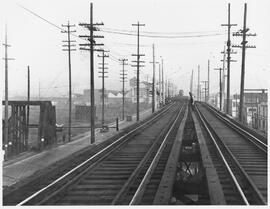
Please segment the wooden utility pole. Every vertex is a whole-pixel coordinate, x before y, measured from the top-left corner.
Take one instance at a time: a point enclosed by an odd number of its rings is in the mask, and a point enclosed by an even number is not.
[[[175,86],[173,82],[170,82],[170,86],[169,84],[170,88],[170,96],[171,98],[175,96]]]
[[[5,79],[5,120],[4,137],[5,155],[6,158],[8,155],[8,122],[8,59],[9,61],[8,54],[8,47],[11,45],[8,45],[7,40],[7,30],[6,28],[5,43],[6,44],[2,44],[5,46]]]
[[[164,71],[163,58],[162,59],[162,104],[164,105],[165,104],[165,100],[164,87]]]
[[[221,61],[223,64],[222,82],[222,91],[224,103],[223,101],[223,107],[225,112],[231,108],[227,109],[228,104],[229,106],[230,108],[230,102],[228,103],[228,100],[225,104],[225,77],[228,75],[225,75],[225,72],[226,68],[225,64],[228,59],[227,57],[226,59],[226,54],[228,54],[226,48],[226,46],[224,46],[224,50],[221,52],[223,55],[223,59]],[[230,49],[230,54],[235,54],[238,52],[231,50]],[[235,60],[231,59],[231,57],[229,58],[230,62],[238,62]],[[228,84],[227,87],[228,89]],[[225,108],[226,105],[226,110]],[[228,77],[227,78],[228,80]]]
[[[27,105],[27,109],[26,124],[26,135],[27,139],[25,140],[26,144],[25,145],[28,150],[28,146],[29,130],[29,105],[28,103]],[[30,99],[30,68],[28,65],[27,70],[27,101],[29,104]]]
[[[220,93],[219,92],[220,96],[220,111],[222,111],[222,84],[221,73],[223,69],[221,68],[216,68],[213,70],[219,70],[219,79]]]
[[[102,58],[102,63],[98,63],[102,65],[102,67],[99,67],[99,69],[103,70],[98,72],[102,75],[98,77],[101,78],[102,78],[102,128],[104,128],[104,121],[105,105],[104,107],[105,103],[104,101],[105,97],[105,83],[104,85],[105,78],[107,78],[109,77],[104,75],[109,72],[104,71],[109,68],[104,66],[106,65],[105,64],[107,65],[109,63],[105,63],[105,59],[106,57],[110,57],[109,56],[108,54],[105,54],[105,52],[110,52],[108,51],[103,50],[102,52],[102,56],[98,56],[100,55],[97,56]]]
[[[197,100],[200,101],[200,65],[198,65],[198,80],[197,93]]]
[[[207,102],[207,90],[208,92],[207,85],[208,81],[202,81],[200,82],[204,83],[205,86],[204,89],[205,96],[204,101]]]
[[[147,100],[146,100],[148,105],[149,101],[149,81],[148,80],[149,76],[147,73],[146,78],[146,85],[147,83],[146,88],[146,96]]]
[[[230,41],[231,28],[232,26],[236,26],[238,24],[231,24],[230,21],[230,3],[228,3],[228,23],[226,24],[221,24],[221,26],[226,26],[228,27],[228,31],[227,48],[227,98],[226,113],[229,114],[230,100],[230,68],[231,56],[230,58],[231,50],[231,39]]]
[[[164,96],[165,100],[163,101],[166,101],[167,95],[167,76],[165,77],[164,88]]]
[[[159,109],[161,105],[161,65],[159,62]]]
[[[27,102],[31,101],[30,100],[30,68],[31,67],[27,66]]]
[[[90,35],[82,35],[78,36],[81,38],[85,38],[91,43],[81,44],[80,45],[80,50],[85,50],[90,51],[90,91],[91,111],[91,143],[95,143],[95,105],[94,86],[94,51],[103,51],[100,49],[94,49],[94,46],[100,46],[105,45],[100,43],[99,44],[93,39],[98,38],[104,38],[103,36],[99,36],[92,34],[99,29],[95,26],[103,25],[103,23],[93,23],[93,5],[94,4],[90,3],[90,24],[86,23],[80,23],[79,25],[84,27],[88,29],[90,31]]]
[[[167,79],[167,98],[170,98],[170,82],[168,78]]]
[[[192,71],[190,83],[190,93],[194,94],[193,93],[193,68]]]
[[[137,61],[134,62],[138,63],[136,65],[132,65],[133,67],[137,67],[137,115],[136,113],[137,117],[137,121],[139,121],[139,111],[140,113],[139,105],[139,101],[140,103],[139,99],[140,93],[139,94],[140,88],[140,79],[139,75],[140,75],[139,73],[140,67],[144,67],[144,66],[140,64],[144,62],[145,61],[140,61],[140,57],[143,56],[144,56],[144,54],[140,54],[140,50],[139,49],[140,45],[139,38],[140,26],[145,26],[145,24],[140,24],[139,22],[136,24],[132,24],[132,26],[136,26],[137,28],[137,54],[132,54],[132,56],[136,56],[137,57]]]
[[[254,46],[245,45],[249,42],[246,39],[247,36],[256,36],[256,34],[248,34],[246,33],[250,30],[246,27],[247,9],[247,5],[245,2],[244,7],[244,14],[243,29],[238,32],[234,33],[233,32],[233,36],[242,36],[242,40],[241,45],[233,45],[233,47],[243,48],[242,49],[242,58],[241,71],[241,75],[240,94],[240,99],[239,116],[239,120],[240,122],[244,122],[243,120],[244,102],[244,91],[245,73],[245,56],[246,48],[256,48],[256,46],[252,45]]]
[[[127,77],[126,78],[127,74],[124,67],[126,67],[124,66],[129,64],[126,63],[127,59],[120,59],[118,60],[123,63],[121,63],[122,67],[122,73],[120,73],[120,77],[122,84],[122,117],[123,121],[125,117],[124,113],[125,105],[125,84]]]
[[[152,113],[156,112],[155,111],[155,97],[156,93],[155,88],[155,64],[157,64],[159,63],[155,61],[155,46],[153,43],[152,47],[153,51],[153,61],[149,63],[152,63],[153,65],[153,70],[152,85]]]
[[[6,159],[8,156],[9,155],[8,150],[9,143],[8,142],[8,132],[9,128],[8,121],[8,61],[11,60],[15,60],[12,58],[8,58],[8,47],[10,47],[7,40],[7,27],[6,25],[5,32],[5,43],[3,44],[5,47],[5,58],[4,56],[5,64],[5,113],[4,118],[5,116],[4,137],[4,145],[5,153],[4,158]]]
[[[75,40],[70,40],[70,34],[76,32],[75,30],[71,31],[70,29],[71,27],[75,27],[75,25],[70,25],[68,20],[68,24],[66,25],[62,25],[62,27],[67,27],[67,31],[65,30],[60,32],[65,33],[67,33],[68,37],[68,41],[62,41],[68,44],[67,45],[63,45],[63,47],[67,47],[67,49],[63,49],[63,51],[68,51],[68,57],[69,75],[69,117],[68,134],[68,140],[70,143],[71,139],[71,125],[72,121],[71,121],[72,103],[72,91],[71,68],[71,51],[73,51],[77,50],[71,47],[75,47],[75,44],[71,44],[71,42],[75,42]]]
[[[208,80],[207,85],[207,101],[209,104],[210,96],[210,60],[208,60],[208,77],[207,82]]]
[[[225,76],[224,78],[225,73],[225,69],[226,55],[226,46],[224,46],[224,50],[220,53],[223,53],[223,59],[221,60],[222,62],[222,98],[224,101],[224,102],[222,101],[222,106],[224,109],[225,102],[224,104],[225,100],[225,94],[224,96],[225,92],[224,93],[225,89],[225,85],[224,80]]]
[[[175,84],[171,82],[171,96],[174,97],[175,95],[175,91],[176,93],[175,88],[176,90],[176,85]]]
[[[95,45],[93,31],[94,30],[93,23],[93,5],[94,4],[90,3],[90,35],[89,39],[90,43],[90,98],[91,112],[90,110],[91,118],[90,122],[91,130],[91,143],[94,143],[95,141],[95,117],[96,113],[95,104],[95,94],[94,89],[95,91],[94,82],[94,43]]]

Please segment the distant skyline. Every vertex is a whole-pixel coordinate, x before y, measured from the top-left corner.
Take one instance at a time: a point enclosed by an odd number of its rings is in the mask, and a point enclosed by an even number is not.
[[[227,4],[231,2],[231,22],[239,25],[231,29],[233,33],[242,28],[243,21],[244,3],[247,2],[247,25],[251,33],[256,33],[257,37],[248,37],[248,44],[256,45],[256,49],[247,49],[246,66],[245,88],[268,88],[270,51],[268,47],[270,43],[269,12],[270,0],[251,1],[235,0],[228,1],[224,0],[205,0],[201,1],[191,0],[187,1],[181,0],[149,0],[145,1],[141,0],[95,0],[91,1],[85,0],[56,0],[52,1],[38,0],[3,0],[0,4],[0,55],[4,57],[5,22],[8,29],[9,56],[16,59],[9,62],[9,96],[26,95],[27,68],[29,64],[31,72],[31,96],[38,96],[39,82],[41,90],[41,96],[48,97],[48,96],[67,95],[68,89],[68,61],[67,52],[62,51],[62,40],[66,40],[67,36],[55,27],[25,10],[20,5],[30,10],[59,27],[69,21],[76,26],[76,36],[88,33],[77,24],[89,21],[89,4],[93,1],[94,11],[94,22],[103,22],[104,24],[98,34],[104,35],[105,39],[98,39],[97,42],[105,44],[105,48],[110,50],[108,77],[105,81],[105,88],[110,89],[121,90],[122,86],[119,73],[122,67],[116,59],[127,58],[131,62],[135,58],[130,55],[136,53],[136,36],[119,34],[111,32],[127,30],[129,34],[136,30],[132,25],[138,21],[145,24],[141,29],[145,34],[163,37],[140,37],[141,46],[140,51],[147,55],[141,59],[146,61],[146,67],[141,69],[141,80],[146,80],[147,75],[152,76],[152,50],[152,43],[156,45],[156,58],[159,62],[162,55],[164,61],[164,72],[167,77],[181,89],[188,93],[192,68],[194,72],[194,90],[197,86],[197,65],[201,66],[201,80],[207,80],[207,60],[210,59],[211,68],[210,85],[211,93],[218,92],[218,72],[212,68],[222,67],[222,51],[227,40],[226,29],[220,25],[227,22]],[[89,53],[78,50],[78,45],[85,42],[77,37],[72,37],[76,42],[76,51],[72,53],[72,82],[74,93],[82,93],[84,89],[89,89]],[[231,56],[238,61],[231,64],[231,94],[239,93],[240,83],[241,57],[241,49],[234,49],[239,54]],[[97,63],[101,61],[95,52],[95,88],[101,88],[101,80],[98,76]],[[1,96],[4,97],[4,59],[1,63]],[[135,69],[127,65],[128,78],[133,78]],[[232,36],[232,44],[241,44],[241,38]],[[163,38],[165,36],[177,36],[179,37]],[[155,71],[158,78],[158,64]]]

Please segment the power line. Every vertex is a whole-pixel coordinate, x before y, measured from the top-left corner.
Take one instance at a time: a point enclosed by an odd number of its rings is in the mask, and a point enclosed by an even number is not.
[[[158,46],[160,47],[165,46],[169,46],[171,47],[181,45],[179,46],[188,45],[201,45],[205,44],[210,45],[216,44],[215,45],[219,44],[217,45],[223,44],[224,41],[208,41],[206,42],[185,42],[183,43],[179,42],[175,42],[159,43]],[[121,42],[114,42],[116,43],[111,43],[118,46],[119,47],[127,47],[134,46],[135,48],[136,44]],[[144,47],[149,47],[150,49],[151,45],[149,44],[143,44],[139,46]]]
[[[116,42],[115,44],[120,45],[135,46],[133,47],[137,46],[137,44],[127,43]],[[139,46],[143,47],[150,47],[153,45],[147,44],[143,44]]]
[[[227,33],[214,33],[212,34],[207,34],[191,35],[169,35],[171,36],[166,35],[160,36],[162,35],[144,35],[146,34],[140,35],[141,37],[156,38],[186,38],[188,38],[202,37],[217,36],[224,35]],[[100,31],[113,34],[126,35],[133,36],[137,36],[136,34],[125,32],[110,31],[106,30],[104,30],[104,29]]]
[[[43,17],[42,17],[36,13],[27,8],[23,6],[18,4],[18,6],[22,8],[33,15],[39,18],[56,28],[62,31],[67,32],[67,31],[62,28],[58,26],[52,22]],[[118,57],[113,55],[112,52],[110,52],[110,56],[108,58],[113,61],[117,63],[119,63],[119,59]],[[73,37],[77,37],[75,38],[86,41],[85,39],[81,37],[74,34],[69,34],[72,35]],[[109,49],[108,47],[104,45],[107,49]],[[118,54],[115,51],[113,52],[116,54]],[[111,51],[113,50],[109,50]],[[100,51],[100,48],[99,49]]]
[[[64,29],[60,27],[48,20],[42,17],[36,13],[25,7],[19,4],[17,4],[17,5],[30,13],[39,18],[43,20],[56,28],[61,30],[61,31]]]
[[[215,31],[194,31],[178,32],[162,32],[146,31],[141,31],[142,34],[146,33],[147,34],[189,34],[204,33],[212,33],[220,32],[222,31],[217,31],[217,30]],[[118,29],[108,28],[104,27],[105,30],[107,30],[121,32],[127,32],[136,34],[136,31],[132,30]]]
[[[54,27],[62,31],[66,32],[68,32],[59,26],[50,21],[36,13],[29,9],[19,4],[16,4],[20,7],[33,15],[41,19]],[[75,37],[81,40],[87,41],[87,40],[81,37],[74,34],[71,34],[71,36]],[[118,58],[114,58],[116,59],[114,60],[110,58],[108,58],[114,61],[118,62]]]

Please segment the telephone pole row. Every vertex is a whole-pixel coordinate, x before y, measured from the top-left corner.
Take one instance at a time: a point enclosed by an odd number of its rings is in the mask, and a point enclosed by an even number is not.
[[[216,68],[213,70],[219,70],[219,79],[220,93],[219,91],[220,99],[220,108],[219,106],[221,112],[222,110],[222,86],[221,71],[224,69],[220,68]]]
[[[153,70],[152,85],[152,113],[156,112],[155,111],[155,96],[156,94],[155,81],[156,83],[155,78],[155,65],[159,63],[160,62],[156,62],[155,59],[155,46],[153,43],[152,47],[153,51],[153,58],[152,62],[149,62],[153,64]]]
[[[80,23],[79,25],[89,30],[90,34],[88,35],[81,35],[78,37],[83,38],[84,38],[89,41],[89,43],[83,44],[79,44],[80,46],[80,50],[83,50],[90,51],[90,87],[91,113],[91,140],[90,138],[91,143],[95,143],[95,106],[94,87],[94,51],[102,51],[102,49],[95,49],[94,46],[101,46],[105,45],[101,43],[96,43],[95,38],[104,38],[104,36],[94,35],[94,31],[98,31],[99,30],[97,26],[103,25],[103,23],[93,23],[93,3],[90,3],[90,23]]]
[[[159,83],[158,81],[159,85],[159,100],[158,98],[159,102],[159,109],[161,106],[161,100],[162,102],[161,97],[161,65],[159,62]]]
[[[168,79],[166,75],[165,82],[165,101],[166,103],[166,99],[168,98]]]
[[[164,71],[163,58],[161,60],[161,64],[162,70],[161,68],[162,76],[162,84],[161,82],[162,86],[162,104],[165,105],[165,100],[164,85]]]
[[[208,60],[208,67],[207,65],[208,69],[208,73],[207,86],[207,100],[205,101],[209,102],[210,96],[210,60]]]
[[[173,83],[171,82],[169,78],[167,78],[167,98],[170,99],[173,95]]]
[[[227,98],[226,113],[229,114],[230,98],[230,68],[231,56],[230,58],[231,50],[231,39],[230,41],[231,27],[233,26],[237,26],[237,24],[231,24],[230,19],[230,3],[228,3],[228,23],[226,24],[221,24],[221,26],[226,26],[228,27],[228,31],[227,48]]]
[[[233,33],[233,36],[242,36],[242,40],[241,45],[233,45],[233,47],[240,48],[242,48],[242,58],[241,71],[241,75],[240,94],[240,98],[239,117],[239,121],[242,122],[243,122],[243,114],[244,96],[244,90],[245,72],[245,62],[246,48],[256,48],[256,46],[252,45],[247,45],[248,41],[246,39],[247,36],[256,36],[256,33],[252,34],[251,33],[247,33],[249,30],[250,29],[246,27],[247,9],[247,5],[245,2],[244,7],[244,14],[243,29],[235,33]]]
[[[126,65],[128,65],[128,63],[125,63],[129,60],[127,59],[126,59],[122,58],[124,59],[119,59],[120,63],[121,61],[122,68],[122,72],[120,74],[120,80],[121,78],[120,82],[122,82],[122,117],[123,121],[125,117],[124,113],[125,107],[125,84],[127,77],[126,78],[127,74],[125,68]]]
[[[225,75],[225,71],[226,67],[225,66],[225,62],[227,61],[226,56],[226,54],[228,54],[226,50],[226,46],[225,45],[223,51],[221,51],[221,54],[223,54],[223,58],[224,59],[220,60],[223,64],[222,71],[222,99],[224,100],[223,105],[223,109],[224,109],[226,105],[226,110],[223,111],[226,111],[227,109],[227,107],[229,103],[227,102],[225,105],[225,77],[228,75]],[[236,52],[232,50],[231,49],[230,54],[237,54],[237,52]],[[236,60],[232,60],[230,57],[230,62],[237,62]]]
[[[190,92],[193,96],[193,68],[192,70],[190,84]]]
[[[148,73],[146,76],[146,101],[148,105],[149,101],[149,94],[150,88],[148,79],[149,77]]]
[[[29,114],[30,116],[29,103],[27,106],[26,125],[26,135],[27,139],[26,142],[26,146],[28,149],[28,145],[29,131]],[[27,100],[28,104],[30,100],[30,68],[31,67],[27,66]]]
[[[224,46],[224,50],[221,52],[223,55],[223,59],[221,60],[222,64],[222,98],[225,102],[225,70],[226,54],[226,46]],[[222,101],[222,107],[224,108],[225,103]]]
[[[205,87],[203,88],[205,95],[204,101],[207,102],[208,86],[207,88],[208,81],[201,81],[201,83],[203,83]]]
[[[3,58],[5,61],[5,113],[4,118],[5,116],[4,136],[4,151],[5,149],[4,159],[6,159],[7,158],[9,153],[8,152],[8,144],[9,146],[8,139],[8,128],[9,130],[8,121],[8,61],[10,60],[14,60],[14,58],[9,58],[8,55],[8,47],[10,47],[12,46],[8,44],[7,37],[7,26],[6,24],[5,33],[5,43],[3,44],[5,47],[5,57]]]
[[[69,115],[68,136],[68,140],[70,143],[71,139],[71,125],[72,121],[71,120],[72,102],[72,93],[71,68],[71,51],[75,51],[77,50],[73,48],[71,48],[77,46],[74,44],[70,44],[76,42],[75,40],[70,40],[70,34],[77,32],[74,30],[69,30],[73,27],[75,27],[75,25],[70,25],[69,20],[67,25],[62,25],[62,27],[66,27],[68,29],[66,30],[60,31],[63,33],[67,33],[68,37],[68,40],[62,41],[68,44],[62,45],[64,48],[65,49],[61,49],[64,51],[68,51],[68,57],[69,75]],[[66,50],[65,46],[66,47],[68,48]]]
[[[105,71],[106,70],[109,68],[104,66],[108,64],[109,63],[105,63],[105,58],[109,57],[109,55],[104,53],[106,52],[110,52],[108,51],[102,50],[102,56],[99,55],[97,56],[102,58],[102,63],[98,63],[102,65],[102,67],[99,67],[97,68],[103,70],[98,72],[99,73],[102,75],[98,77],[101,78],[102,78],[102,128],[104,128],[104,119],[105,107],[104,105],[105,101],[104,103],[105,95],[105,78],[107,78],[109,77],[104,75],[109,72]]]
[[[198,65],[198,78],[197,91],[197,100],[200,101],[201,100],[200,97],[200,65]]]
[[[140,48],[139,40],[140,28],[141,26],[145,26],[145,24],[140,24],[139,22],[136,24],[132,24],[132,26],[136,26],[137,28],[137,54],[132,54],[132,56],[136,56],[137,58],[136,65],[132,65],[132,67],[136,67],[137,69],[137,112],[136,117],[137,115],[137,121],[139,121],[139,110],[140,112],[139,105],[139,98],[140,92],[139,94],[140,88],[140,84],[139,86],[140,80],[139,73],[140,67],[144,67],[145,66],[140,64],[145,62],[144,61],[140,61],[140,57],[142,56],[146,56],[144,54],[140,54],[139,46]]]

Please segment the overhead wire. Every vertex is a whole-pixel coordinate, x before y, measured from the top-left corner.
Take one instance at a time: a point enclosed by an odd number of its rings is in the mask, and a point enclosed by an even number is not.
[[[43,17],[29,9],[25,7],[20,4],[16,4],[20,7],[33,15],[41,19],[49,24],[54,27],[62,31],[67,32],[66,30],[57,25]],[[76,35],[76,34],[71,33],[72,36],[77,38],[81,40],[87,41],[87,40],[81,37]],[[111,60],[116,61],[116,60],[111,59]]]
[[[17,5],[30,13],[46,22],[51,25],[58,29],[62,30],[60,31],[66,31],[64,29],[60,27],[48,20],[42,17],[36,13],[25,7],[20,4],[17,4]]]
[[[175,32],[162,32],[146,31],[140,31],[141,34],[145,34],[143,33],[150,34],[191,34],[196,33],[194,34],[198,33],[200,34],[203,33],[211,33],[224,32],[224,33],[228,31],[223,31],[217,30],[219,31],[215,30],[217,31],[191,31]],[[125,32],[132,33],[136,34],[138,32],[134,30],[117,29],[103,27],[103,29],[112,31]]]
[[[176,38],[194,38],[201,37],[218,36],[225,35],[228,33],[214,33],[212,34],[206,34],[190,35],[152,35],[140,34],[140,37],[157,38],[169,38],[167,39],[171,38],[175,39]],[[110,31],[108,30],[100,29],[100,31],[102,31],[106,33],[116,34],[120,35],[137,36],[137,34],[136,34],[125,32]]]
[[[156,38],[189,38],[202,37],[215,36],[226,35],[226,33],[217,33],[218,32],[212,31],[208,31],[202,32],[204,31],[197,32],[156,32],[146,31],[142,31],[143,34],[139,35],[143,37]],[[99,30],[103,32],[121,35],[137,36],[136,31],[125,30],[117,29],[104,28]],[[35,16],[41,19],[56,28],[62,31],[67,31],[50,21],[46,19],[38,14],[23,6],[19,4],[18,5],[18,6]],[[110,57],[108,58],[115,62],[119,63],[119,59],[110,52]],[[149,34],[193,34],[195,33],[195,35],[146,35]],[[71,34],[72,36],[77,38],[81,40],[87,41],[87,40],[78,36],[74,34]],[[211,34],[196,34],[197,33],[209,33],[211,32]],[[212,33],[212,32],[216,32],[215,33]]]
[[[141,34],[140,36],[144,37],[159,38],[190,38],[199,37],[214,36],[223,35],[227,33],[214,33],[212,34],[207,34],[187,35],[176,35],[178,36],[172,35],[149,35]],[[100,31],[108,33],[110,33],[122,35],[128,35],[134,36],[138,35],[134,33],[137,31],[126,30],[116,29],[106,28],[104,29],[100,29]],[[56,28],[62,31],[67,31],[50,21],[36,13],[29,9],[19,4],[17,5],[33,15],[39,18]],[[155,34],[185,34],[200,33],[204,33],[215,32],[213,31],[209,31],[201,32],[203,31],[197,32],[156,32],[146,31],[142,31],[142,33]],[[115,62],[119,63],[119,60],[116,55],[115,57],[113,54],[118,54],[114,52],[110,52],[111,57],[109,57],[109,59]],[[86,41],[85,39],[78,36],[74,34],[70,34],[73,36],[82,40]],[[123,32],[118,32],[120,31],[125,31]],[[132,45],[134,44],[130,44],[128,45]],[[113,51],[115,50],[110,50]]]

